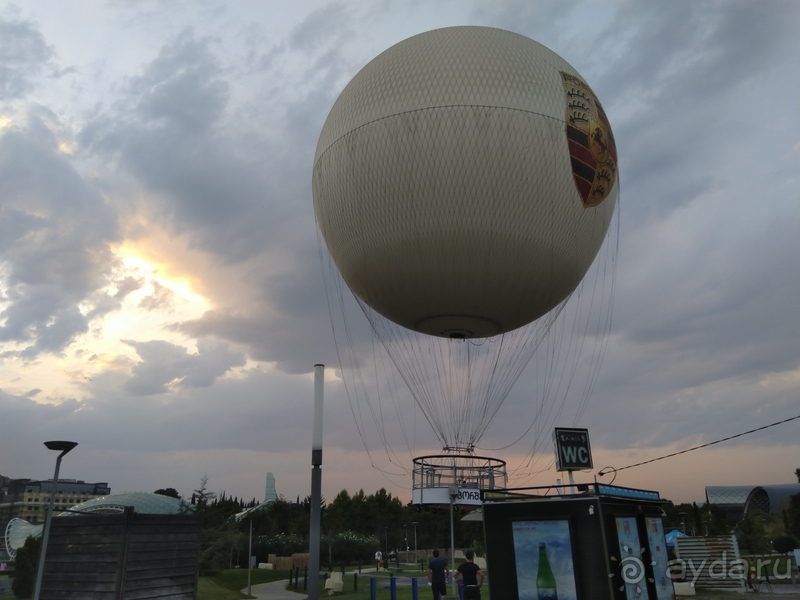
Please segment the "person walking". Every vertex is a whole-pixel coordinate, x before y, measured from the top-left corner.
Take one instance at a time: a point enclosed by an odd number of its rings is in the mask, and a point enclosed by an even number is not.
[[[757,579],[756,566],[753,558],[749,558],[748,582],[750,587],[753,592],[758,592],[757,585]]]
[[[427,574],[428,581],[432,588],[434,600],[440,600],[442,595],[447,595],[447,579],[449,576],[449,570],[447,566],[447,562],[443,559],[439,557],[439,551],[437,549],[433,551],[433,558],[429,563]]]
[[[381,570],[380,569],[382,560],[382,552],[378,549],[375,554],[376,568],[376,572]]]
[[[465,552],[466,561],[460,565],[454,573],[454,577],[458,583],[459,587],[463,587],[463,596],[464,600],[481,600],[480,589],[484,581],[484,575],[481,569],[473,562],[474,553],[471,549]]]

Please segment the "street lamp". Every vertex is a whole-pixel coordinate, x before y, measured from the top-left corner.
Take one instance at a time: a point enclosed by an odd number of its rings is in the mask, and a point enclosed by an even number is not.
[[[33,600],[39,600],[40,596],[43,573],[50,528],[53,514],[56,489],[60,467],[62,457],[78,445],[76,442],[66,441],[49,441],[44,444],[50,450],[56,450],[61,452],[57,457],[54,476],[51,487],[50,499],[47,513],[46,514],[39,562]]]
[[[416,562],[418,558],[417,551],[417,528],[418,522],[412,522],[412,524],[414,528],[414,532],[415,552],[415,562]]]

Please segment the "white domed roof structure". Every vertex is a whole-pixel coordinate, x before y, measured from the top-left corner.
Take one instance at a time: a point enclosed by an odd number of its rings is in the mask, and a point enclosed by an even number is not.
[[[316,218],[333,261],[350,289],[373,310],[403,327],[429,335],[457,338],[488,337],[511,331],[541,317],[569,296],[584,276],[602,244],[613,215],[619,189],[615,141],[601,103],[577,71],[555,53],[527,37],[503,30],[483,27],[453,27],[423,33],[392,46],[364,67],[351,81],[335,103],[321,132],[314,161],[313,184]]]
[[[124,512],[126,507],[131,507],[140,514],[180,514],[194,511],[194,506],[180,499],[151,493],[123,493],[94,498],[73,506],[66,511],[54,516],[59,518],[89,514],[103,514]],[[39,537],[43,530],[43,524],[32,524],[23,519],[15,518],[8,523],[5,533],[5,541],[6,549],[10,556],[14,557],[17,549],[23,545],[28,537]]]

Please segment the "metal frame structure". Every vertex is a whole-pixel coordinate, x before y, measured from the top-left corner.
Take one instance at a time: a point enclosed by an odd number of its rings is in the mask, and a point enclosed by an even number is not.
[[[413,459],[412,488],[412,504],[447,506],[451,504],[480,507],[481,491],[488,490],[503,489],[507,487],[506,461],[493,458],[473,455],[468,449],[455,449],[444,454],[422,456]]]

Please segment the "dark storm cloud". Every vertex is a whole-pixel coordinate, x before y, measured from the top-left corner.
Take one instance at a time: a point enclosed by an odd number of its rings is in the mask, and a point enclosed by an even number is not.
[[[176,326],[177,330],[193,337],[212,336],[231,341],[246,347],[250,356],[255,360],[276,363],[279,370],[288,374],[310,373],[315,362],[333,362],[335,356],[330,339],[330,325],[320,311],[324,300],[309,300],[312,294],[299,293],[296,297],[300,301],[292,310],[293,315],[284,314],[278,319],[271,320],[262,315],[241,315],[212,311],[197,320],[183,322]],[[312,312],[297,312],[301,306],[317,305]]]
[[[75,439],[88,452],[92,447],[98,451],[157,452],[235,449],[250,449],[274,453],[276,457],[283,453],[307,448],[311,437],[310,422],[313,406],[313,385],[308,379],[252,371],[243,379],[218,379],[214,385],[173,391],[169,394],[140,395],[127,393],[116,378],[107,375],[95,378],[88,384],[93,392],[92,397],[79,402],[73,399],[65,399],[58,405],[37,403],[26,395],[12,395],[0,389],[0,404],[3,408],[3,418],[0,422],[4,467],[25,464],[24,455],[15,456],[17,449],[31,448],[28,439]],[[326,410],[326,423],[331,435],[346,431],[351,418],[347,410],[329,398]],[[104,464],[100,470],[109,478],[114,470],[112,465]],[[357,448],[358,441],[349,436],[344,445]]]
[[[0,178],[3,183],[3,203],[0,224],[0,246],[6,263],[9,304],[2,313],[4,320],[0,335],[5,341],[32,342],[21,354],[29,359],[43,352],[58,353],[80,334],[88,331],[88,319],[79,309],[79,305],[108,283],[107,275],[114,261],[107,244],[118,239],[115,214],[96,190],[87,184],[75,169],[69,156],[59,151],[59,131],[62,127],[56,116],[47,109],[35,106],[29,111],[26,127],[8,129],[2,138],[3,151],[0,155]]]
[[[773,104],[776,115],[783,110],[780,90],[786,87],[783,58],[800,52],[797,36],[791,34],[800,16],[800,4],[780,2],[768,3],[728,2],[722,11],[716,3],[652,3],[652,10],[644,13],[631,4],[623,5],[607,29],[597,37],[600,49],[590,53],[592,68],[598,72],[594,86],[610,113],[622,160],[621,174],[625,196],[637,200],[626,205],[626,217],[637,222],[643,218],[661,218],[720,184],[724,168],[713,168],[724,163],[727,158],[751,147],[752,134],[759,131],[759,122],[767,115],[751,113],[749,98],[761,90],[761,100]],[[624,30],[624,37],[614,34]]]
[[[5,356],[67,351],[88,357],[93,379],[79,382],[84,401],[65,400],[60,411],[38,403],[61,400],[50,386],[36,383],[0,396],[3,465],[25,465],[31,436],[76,438],[97,459],[99,472],[111,472],[108,448],[127,455],[135,470],[181,451],[266,450],[280,456],[307,447],[311,378],[286,375],[308,372],[315,361],[338,368],[318,254],[310,184],[314,149],[327,112],[349,79],[374,56],[407,35],[463,22],[503,27],[538,40],[563,56],[587,78],[609,113],[621,156],[621,232],[613,323],[600,379],[582,421],[575,421],[585,380],[558,382],[574,396],[542,407],[533,364],[520,379],[487,436],[485,446],[506,447],[541,411],[565,425],[589,426],[599,448],[645,448],[688,438],[710,441],[796,413],[800,279],[797,272],[797,75],[799,3],[735,2],[566,3],[562,2],[447,4],[421,9],[416,4],[350,3],[310,8],[285,20],[286,27],[267,38],[273,24],[253,19],[245,26],[229,21],[247,3],[220,4],[215,19],[181,18],[182,5],[136,5],[137,22],[114,34],[136,39],[104,64],[104,89],[91,98],[93,81],[81,81],[93,109],[79,114],[69,100],[33,109],[26,125],[5,130],[0,160],[3,203],[0,233],[8,290],[0,337],[28,349]],[[163,340],[129,341],[141,359],[104,355],[86,338],[84,349],[67,348],[78,333],[99,327],[90,321],[119,307],[125,296],[147,284],[141,277],[114,281],[109,243],[118,241],[116,208],[132,217],[138,211],[197,251],[192,256],[212,255],[206,289],[214,289],[215,310],[171,328],[199,340],[197,354]],[[340,382],[326,390],[326,433],[338,448],[361,449],[352,419],[360,422],[374,452],[383,454],[384,435],[400,450],[433,435],[409,402],[401,408],[420,434],[401,439],[392,396],[409,399],[402,381],[393,371],[397,387],[376,393],[372,403],[349,406]],[[53,49],[32,24],[15,20],[28,48],[8,82],[19,93],[27,93],[57,71]],[[361,314],[350,322],[353,346],[339,338],[339,352],[352,351],[370,378],[375,343]],[[162,313],[173,294],[156,284],[139,307]],[[760,445],[796,444],[796,429],[765,432]],[[74,139],[63,122],[82,126],[74,158],[58,150],[59,143]],[[276,365],[277,371],[231,369],[245,364],[245,357]],[[544,442],[539,450],[549,454],[551,430],[537,421],[533,428]],[[236,293],[217,287],[235,279]]]
[[[200,134],[217,121],[222,114],[228,99],[228,83],[219,78],[219,68],[209,49],[213,42],[209,39],[196,39],[190,30],[186,30],[173,41],[162,48],[156,59],[152,61],[141,75],[131,78],[128,93],[139,100],[135,109],[146,121],[154,125],[162,124],[166,127],[190,136]]]
[[[184,32],[162,48],[158,55],[129,84],[130,96],[115,113],[104,115],[84,128],[80,139],[96,153],[111,153],[118,156],[122,167],[130,172],[145,186],[159,195],[160,202],[153,206],[175,232],[188,234],[194,246],[216,253],[224,260],[234,262],[246,259],[283,240],[287,200],[273,182],[280,170],[284,149],[272,147],[265,149],[252,147],[252,143],[228,134],[225,124],[229,84],[212,50],[213,43],[209,38],[197,39],[189,32]]]
[[[111,152],[120,157],[120,165],[157,194],[158,202],[152,207],[164,216],[169,229],[188,234],[194,246],[218,254],[224,262],[235,263],[261,254],[271,265],[269,278],[254,270],[250,279],[269,311],[244,309],[233,315],[217,311],[175,328],[195,336],[211,336],[246,345],[257,360],[275,361],[289,373],[307,372],[313,363],[308,357],[319,345],[314,332],[329,331],[312,206],[310,174],[317,138],[328,111],[343,84],[335,85],[348,67],[338,47],[347,31],[333,28],[314,36],[316,44],[303,42],[301,28],[290,36],[297,51],[318,53],[314,66],[307,71],[303,83],[314,82],[296,101],[277,108],[284,118],[271,122],[273,129],[249,132],[242,138],[243,125],[225,109],[231,72],[221,67],[214,51],[215,41],[185,31],[161,49],[129,83],[131,114],[105,114],[85,127],[81,139],[96,153]],[[141,302],[146,309],[161,303],[165,292],[157,290]],[[327,18],[342,19],[343,6],[321,10]],[[326,20],[315,13],[309,19],[320,23]],[[269,115],[270,106],[260,110]]]
[[[125,343],[134,348],[142,360],[131,369],[132,376],[124,383],[123,388],[132,395],[143,396],[165,393],[168,385],[179,383],[182,388],[210,387],[218,378],[234,367],[244,366],[245,362],[244,354],[230,351],[228,344],[204,340],[198,340],[198,354],[189,354],[185,348],[160,340],[141,342],[125,340]]]
[[[334,3],[323,6],[312,12],[292,30],[288,37],[288,43],[290,48],[301,51],[309,52],[334,45],[333,43],[352,35],[353,29],[352,11],[348,5],[343,3]]]
[[[22,98],[36,87],[36,80],[55,57],[55,52],[33,22],[15,18],[14,11],[10,10],[0,18],[0,73],[0,95],[5,101]]]
[[[711,3],[707,2],[649,2],[645,11],[635,3],[509,3],[487,9],[479,6],[470,18],[519,32],[547,45],[568,60],[589,82],[609,113],[621,159],[620,172],[626,222],[663,218],[719,184],[720,170],[713,167],[731,154],[753,146],[752,139],[765,115],[751,113],[743,97],[764,89],[763,97],[773,96],[772,116],[785,113],[786,78],[797,78],[795,73],[784,73],[785,57],[800,54],[796,25],[800,19],[800,5],[793,2],[744,2]],[[587,11],[598,17],[593,31],[576,25]]]

